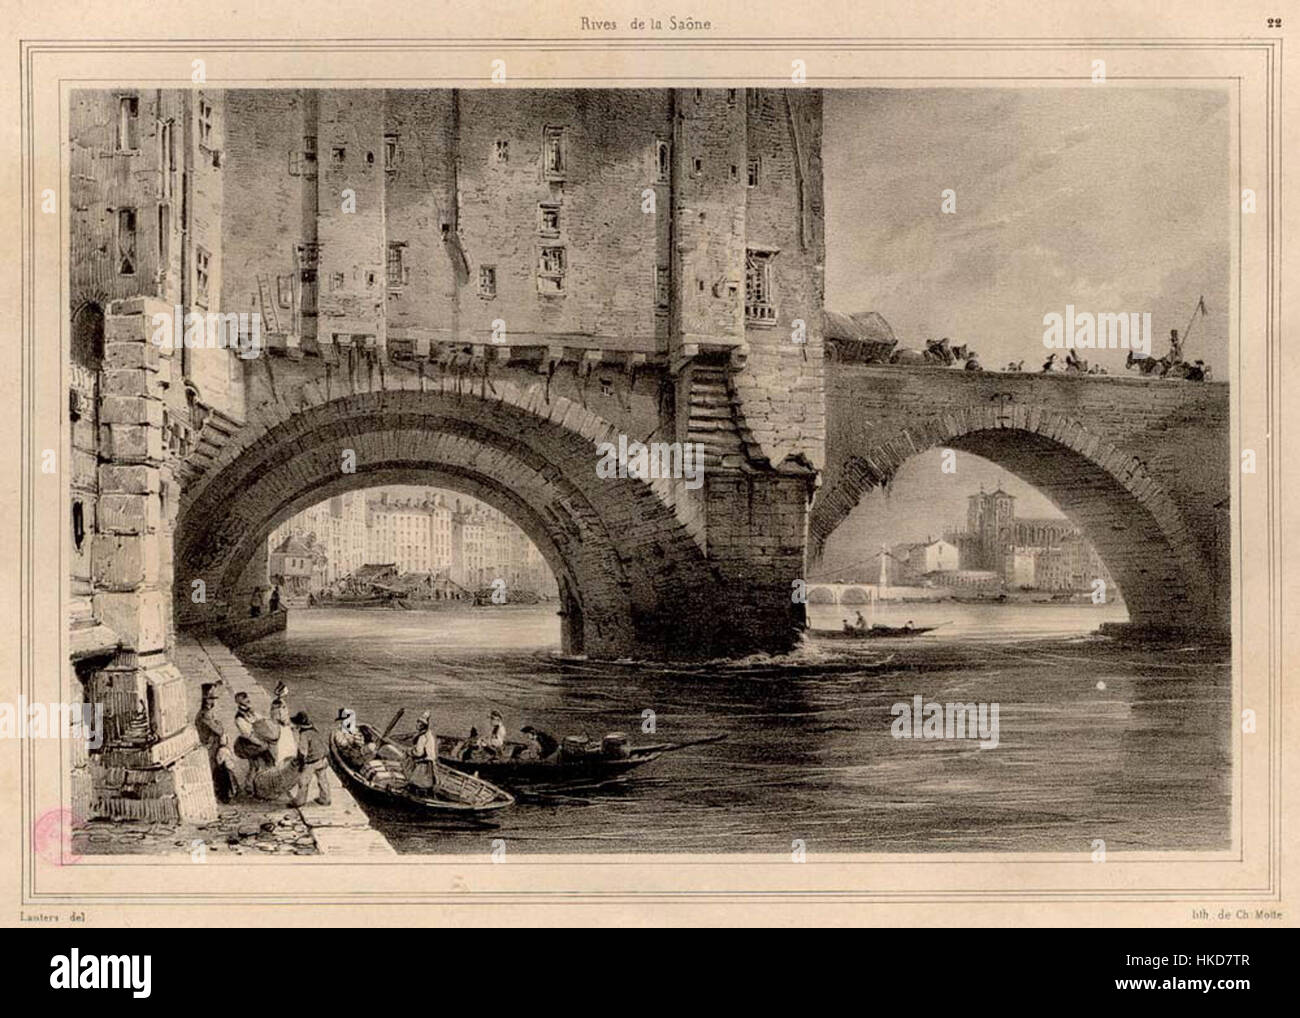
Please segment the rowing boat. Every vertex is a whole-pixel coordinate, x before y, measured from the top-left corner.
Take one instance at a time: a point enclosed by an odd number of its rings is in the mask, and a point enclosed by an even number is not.
[[[725,739],[725,733],[698,739],[634,746],[608,736],[597,746],[586,748],[577,738],[570,738],[538,760],[522,757],[528,748],[526,743],[509,741],[495,754],[470,747],[467,740],[453,736],[438,736],[439,763],[445,767],[482,776],[511,788],[524,785],[583,783],[604,781],[619,777],[668,753]]]
[[[908,626],[894,627],[879,625],[868,627],[851,627],[846,624],[842,630],[834,630],[812,629],[808,631],[816,637],[823,639],[872,639],[892,637],[910,637],[927,633],[938,627],[912,627]]]
[[[366,744],[382,745],[379,752],[359,753],[353,740],[340,731],[332,732],[330,740],[330,756],[332,764],[343,780],[362,798],[373,803],[435,815],[475,816],[499,810],[514,803],[514,796],[485,780],[462,771],[438,768],[438,785],[432,790],[409,784],[400,754],[392,752],[390,741],[370,725],[362,724],[357,729]]]

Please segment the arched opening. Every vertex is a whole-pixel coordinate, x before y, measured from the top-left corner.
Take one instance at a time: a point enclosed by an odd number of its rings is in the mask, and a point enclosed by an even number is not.
[[[316,502],[362,488],[395,484],[437,485],[475,498],[508,517],[528,536],[555,576],[560,593],[563,651],[597,656],[650,655],[681,657],[710,653],[709,640],[700,638],[697,620],[708,616],[699,607],[709,601],[712,578],[698,547],[657,491],[639,480],[598,477],[594,444],[578,432],[505,403],[457,393],[401,391],[350,395],[293,413],[282,423],[250,437],[185,492],[176,530],[176,621],[185,626],[242,610],[268,536],[276,526]],[[204,579],[208,600],[196,606],[184,595],[194,579]]]
[[[559,588],[550,562],[563,562],[553,553],[545,557],[524,530],[506,513],[468,493],[471,489],[502,505],[505,501],[454,476],[442,487],[432,473],[423,482],[361,487],[328,496],[276,523],[267,540],[265,559],[257,554],[249,567],[265,571],[249,579],[250,585],[262,580],[266,597],[262,607],[281,606],[297,611],[296,624],[308,631],[364,630],[372,636],[388,627],[398,638],[410,621],[401,618],[402,612],[470,612],[478,630],[495,632],[500,646],[559,649],[562,615]],[[454,626],[441,626],[447,643],[460,631]],[[403,480],[417,481],[420,472],[412,469]]]
[[[1025,428],[976,426],[953,435],[930,421],[845,457],[819,494],[810,520],[812,576],[826,581],[905,576],[921,585],[961,587],[958,598],[1040,601],[1045,599],[1123,602],[1129,621],[1145,625],[1189,625],[1189,607],[1203,603],[1204,578],[1175,507],[1135,460],[1116,472],[1113,451],[1078,428],[1067,439]],[[876,532],[855,575],[844,575],[842,539],[830,540],[864,497],[873,492],[879,506],[888,497],[922,529],[899,537],[902,550]],[[1013,495],[995,496],[1001,475],[1015,479]],[[959,561],[957,571],[932,567],[954,551]],[[1017,515],[1015,494],[1038,502]],[[969,453],[992,466],[987,470],[962,469],[976,461]],[[981,481],[986,489],[978,510],[973,502]],[[828,546],[838,561],[827,560]]]
[[[71,352],[73,362],[88,369],[97,370],[101,367],[104,355],[104,313],[99,304],[89,300],[80,306],[73,315]]]

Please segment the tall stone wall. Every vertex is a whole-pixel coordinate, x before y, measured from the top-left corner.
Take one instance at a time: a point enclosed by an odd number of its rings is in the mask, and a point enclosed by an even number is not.
[[[165,821],[213,819],[216,811],[208,762],[187,712],[184,679],[169,658],[172,638],[173,533],[181,492],[176,476],[174,405],[178,396],[163,383],[162,363],[179,353],[161,350],[151,341],[153,317],[167,306],[155,299],[135,298],[111,303],[106,320],[98,470],[99,510],[91,536],[94,616],[117,636],[118,649],[102,666],[84,671],[86,701],[104,706],[104,744],[88,755],[94,782],[93,814]]]

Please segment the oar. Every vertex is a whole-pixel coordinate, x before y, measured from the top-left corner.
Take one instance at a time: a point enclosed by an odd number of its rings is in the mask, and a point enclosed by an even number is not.
[[[402,707],[396,713],[388,725],[380,736],[381,741],[388,742],[388,737],[400,720],[404,714],[406,708]]]
[[[706,737],[674,743],[668,743],[646,746],[635,746],[629,747],[630,751],[642,753],[647,752],[655,752],[662,753],[675,751],[693,746],[718,742],[724,740],[728,737],[727,732]]]

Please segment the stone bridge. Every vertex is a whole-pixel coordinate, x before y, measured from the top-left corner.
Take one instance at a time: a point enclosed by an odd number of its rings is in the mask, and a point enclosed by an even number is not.
[[[809,520],[809,561],[816,563],[826,539],[868,490],[888,484],[907,458],[937,446],[972,453],[998,464],[1044,493],[1084,532],[1119,585],[1134,626],[1228,633],[1230,626],[1230,579],[1229,496],[1232,473],[1228,385],[1133,377],[969,372],[953,369],[834,362],[826,375],[827,463]]]
[[[529,535],[554,572],[561,592],[562,646],[571,653],[684,657],[790,644],[802,619],[789,597],[790,580],[802,570],[802,535],[813,475],[809,470],[761,471],[751,466],[736,420],[743,419],[725,370],[696,365],[672,379],[661,362],[536,347],[435,347],[428,358],[343,349],[334,360],[276,352],[252,365],[244,382],[252,410],[235,430],[208,430],[215,440],[189,460],[175,529],[176,620],[191,626],[243,612],[253,587],[266,583],[266,540],[273,527],[311,504],[344,492],[382,484],[434,484],[472,496],[507,514]],[[602,442],[676,440],[675,408],[680,397],[686,413],[681,438],[704,449],[704,486],[694,491],[682,480],[598,477],[599,446]],[[738,624],[725,631],[716,626],[717,608],[726,603]],[[206,599],[197,603],[189,596],[195,581],[202,581]]]
[[[97,759],[74,766],[75,807],[88,809],[94,764],[96,812],[153,819],[212,814],[212,787],[172,656],[177,625],[203,627],[247,616],[251,588],[265,582],[266,535],[294,512],[339,493],[384,483],[440,484],[483,500],[518,522],[554,569],[561,595],[563,649],[596,657],[691,658],[791,649],[806,618],[792,594],[831,533],[867,489],[887,483],[908,456],[940,444],[988,457],[1042,490],[1085,531],[1118,581],[1135,623],[1227,630],[1229,450],[1227,387],[1160,380],[984,374],[827,361],[823,341],[824,216],[821,93],[811,89],[296,89],[232,91],[77,89],[70,100],[70,670],[109,711],[109,738]],[[600,476],[602,442],[690,443],[703,454],[704,480]],[[194,314],[263,322],[260,355],[244,360],[209,335],[173,348],[158,342]],[[161,797],[127,795],[109,781],[147,770]]]

